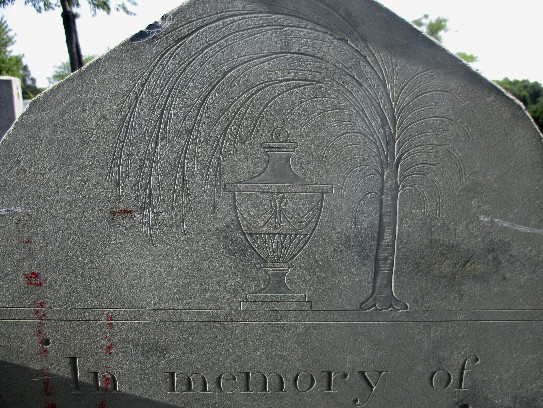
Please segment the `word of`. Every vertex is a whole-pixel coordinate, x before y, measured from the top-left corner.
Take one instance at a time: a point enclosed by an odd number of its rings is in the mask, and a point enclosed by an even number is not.
[[[431,379],[431,384],[433,389],[439,390],[443,390],[448,388],[452,385],[453,379],[453,375],[451,372],[441,369],[432,374]],[[467,365],[472,366],[479,364],[480,358],[475,355],[471,355],[465,359],[462,366],[459,374],[458,383],[458,388],[455,388],[455,390],[468,390],[468,388],[465,388],[466,382],[466,374],[470,371]]]

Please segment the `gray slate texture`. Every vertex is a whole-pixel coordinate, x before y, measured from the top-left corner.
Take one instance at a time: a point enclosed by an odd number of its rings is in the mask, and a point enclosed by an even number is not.
[[[406,22],[371,0],[276,0],[208,1],[194,0],[175,10],[35,99],[0,146],[0,379],[0,406],[35,407],[395,407],[524,408],[543,407],[543,181],[543,138],[522,108],[502,91]]]

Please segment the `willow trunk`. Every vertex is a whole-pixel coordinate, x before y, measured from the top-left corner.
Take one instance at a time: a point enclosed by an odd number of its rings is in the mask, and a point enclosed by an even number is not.
[[[397,239],[399,194],[398,171],[393,160],[389,160],[385,169],[381,185],[379,207],[379,217],[378,236],[375,255],[374,276],[372,293],[368,299],[361,304],[362,309],[371,309],[375,308],[379,310],[397,309],[402,310],[407,308],[407,305],[396,298],[393,289],[393,279],[395,268],[395,260]],[[395,157],[391,153],[390,157]]]

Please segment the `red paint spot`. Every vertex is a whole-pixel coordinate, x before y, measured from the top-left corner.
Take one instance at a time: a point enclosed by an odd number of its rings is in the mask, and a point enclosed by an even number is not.
[[[102,377],[103,391],[106,392],[107,392],[112,384],[112,379],[111,375],[105,374],[103,374]]]
[[[47,319],[45,307],[46,303],[44,300],[34,300],[31,304],[33,315],[36,321],[34,336],[39,346],[38,350],[38,355],[46,359],[49,353],[47,347],[50,343],[46,336],[44,328],[44,321]],[[57,408],[56,403],[46,402],[47,400],[51,400],[53,393],[53,389],[52,378],[49,374],[49,367],[44,367],[39,370],[43,375],[41,379],[42,387],[42,392],[44,396],[44,408]],[[23,281],[27,286],[39,288],[43,286],[43,282],[40,278],[40,274],[33,270],[32,272],[23,274]],[[27,238],[22,241],[25,244],[31,244],[31,238]]]
[[[113,317],[112,313],[108,313],[106,316],[106,322],[107,320],[106,326],[108,330],[113,330]]]
[[[113,314],[111,313],[107,313],[106,318],[107,323],[106,324],[106,328],[110,333],[113,329]],[[111,338],[106,338],[107,344],[104,349],[104,354],[106,355],[110,355],[112,354],[113,344]]]
[[[106,408],[106,402],[105,400],[101,400],[98,406],[98,408]]]
[[[112,355],[113,344],[111,342],[107,344],[104,349],[104,354],[107,355]]]
[[[35,332],[35,336],[36,340],[39,345],[38,353],[40,356],[47,357],[48,355],[48,350],[46,346],[44,346],[44,342],[46,338],[41,321],[39,321],[36,326]]]
[[[46,313],[42,310],[38,309],[34,309],[33,311],[34,317],[35,315],[36,320],[42,321],[46,319]]]
[[[36,320],[35,333],[35,338],[39,346],[38,354],[43,357],[48,357],[48,350],[44,343],[47,338],[45,334],[44,327],[44,322],[47,316],[43,308],[45,305],[45,301],[35,301],[34,304],[36,308],[33,310],[33,314]]]
[[[104,348],[104,353],[107,357],[113,354],[113,344],[112,340],[109,336],[113,330],[113,313],[106,313],[106,327],[107,331],[106,336],[106,340],[107,344]],[[102,378],[102,387],[104,392],[107,392],[110,388],[112,386],[113,380],[112,376],[108,374],[103,374],[101,380]],[[106,400],[101,400],[98,408],[106,408]],[[111,365],[105,365],[105,369],[111,369],[114,367]]]
[[[38,272],[32,271],[34,272],[23,274],[24,281],[27,286],[41,287],[43,283],[42,282],[39,278],[40,277]]]
[[[23,244],[27,245],[32,243],[32,239],[33,238],[29,237],[22,240],[22,242]]]
[[[54,393],[53,392],[51,381],[51,377],[50,376],[47,376],[43,377],[43,392],[45,396],[50,396]]]
[[[104,391],[108,391],[111,384],[111,376],[107,374],[103,374],[102,377],[102,384],[104,384]]]

